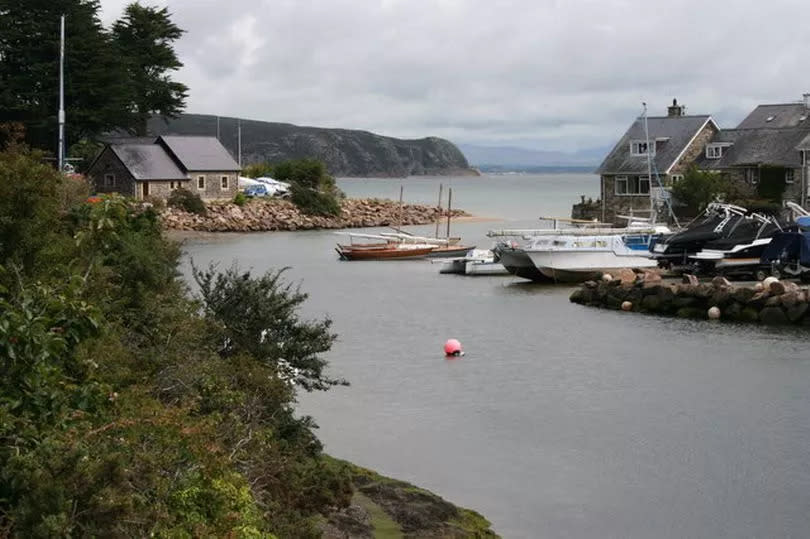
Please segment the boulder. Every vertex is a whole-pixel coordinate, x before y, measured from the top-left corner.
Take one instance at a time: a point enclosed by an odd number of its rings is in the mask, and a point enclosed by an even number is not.
[[[759,320],[759,312],[755,308],[746,306],[742,310],[739,315],[737,319],[744,322],[755,322]]]
[[[614,272],[614,278],[617,278],[622,284],[627,285],[632,284],[636,282],[636,274],[631,269],[627,268],[622,268]]]
[[[717,276],[712,279],[711,283],[714,288],[729,288],[733,286],[725,277]]]
[[[692,274],[683,274],[682,279],[682,283],[685,284],[696,286],[700,284],[698,277]]]
[[[787,308],[786,309],[786,316],[791,322],[796,323],[800,321],[806,314],[810,306],[807,302],[802,302]]]
[[[789,321],[784,311],[779,307],[766,307],[760,311],[759,318],[762,323],[768,325],[780,325],[787,324]]]
[[[785,293],[786,289],[785,285],[782,281],[774,280],[767,285],[767,290],[773,295],[777,296]]]
[[[704,309],[693,307],[681,307],[676,312],[676,316],[680,318],[685,318],[702,319],[706,317],[706,312]]]

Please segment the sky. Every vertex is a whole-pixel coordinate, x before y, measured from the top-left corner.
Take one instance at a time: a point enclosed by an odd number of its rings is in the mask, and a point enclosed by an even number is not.
[[[187,32],[175,45],[183,67],[173,77],[191,87],[186,111],[322,127],[356,128],[399,138],[444,137],[455,143],[571,152],[613,145],[648,103],[649,115],[663,115],[674,97],[687,106],[688,114],[711,114],[722,127],[733,127],[758,104],[799,101],[810,88],[810,34],[806,21],[806,3],[796,0],[741,1],[721,0],[379,0],[141,0],[142,4],[169,8],[173,21]],[[129,0],[101,0],[103,22],[108,26],[120,16]]]

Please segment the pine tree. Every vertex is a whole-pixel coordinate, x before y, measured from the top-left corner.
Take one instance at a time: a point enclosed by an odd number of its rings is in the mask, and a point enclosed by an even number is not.
[[[147,123],[150,117],[155,114],[165,117],[176,117],[184,108],[188,90],[186,85],[171,80],[169,73],[178,69],[183,65],[179,60],[172,46],[173,42],[181,37],[184,31],[172,22],[167,8],[144,7],[137,3],[132,3],[126,9],[123,17],[116,22],[113,28],[113,35],[119,52],[124,60],[128,76],[128,82],[134,91],[129,109],[133,115],[132,130],[137,134],[144,137],[147,133]]]
[[[21,122],[26,128],[26,140],[35,147],[54,150],[57,143],[59,64],[59,35],[60,15],[66,15],[65,81],[66,135],[68,143],[128,124],[127,105],[131,100],[122,63],[116,58],[111,36],[104,29],[98,17],[99,0],[0,0],[0,122]]]

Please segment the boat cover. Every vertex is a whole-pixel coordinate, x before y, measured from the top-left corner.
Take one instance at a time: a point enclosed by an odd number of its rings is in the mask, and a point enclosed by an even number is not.
[[[797,262],[804,266],[810,266],[810,235],[799,232],[792,231],[776,233],[761,255],[761,263],[766,264],[776,261],[784,261]]]

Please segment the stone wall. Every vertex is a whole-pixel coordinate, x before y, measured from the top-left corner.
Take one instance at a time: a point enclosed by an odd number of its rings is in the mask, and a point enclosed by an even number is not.
[[[400,209],[398,202],[382,199],[347,199],[341,202],[341,215],[334,217],[304,215],[292,202],[276,199],[253,199],[241,207],[229,202],[207,202],[207,214],[203,216],[187,213],[177,208],[170,207],[165,209],[161,216],[165,229],[190,230],[212,232],[235,232],[349,228],[428,224],[447,216],[439,207],[406,204]],[[462,216],[467,214],[460,210],[452,210],[452,216]]]
[[[718,131],[713,124],[708,123],[699,133],[683,153],[680,159],[671,167],[670,174],[685,174],[689,167],[699,156],[705,152],[705,147],[711,140]]]
[[[102,153],[93,164],[87,175],[91,180],[93,188],[96,193],[118,193],[128,196],[136,196],[135,181],[133,177],[110,148],[108,146]],[[104,176],[108,174],[114,174],[114,180],[111,186],[106,184]]]
[[[734,286],[722,277],[717,277],[710,283],[699,283],[694,276],[685,276],[685,283],[675,284],[662,283],[660,277],[652,273],[643,273],[636,276],[629,270],[624,270],[630,276],[596,282],[590,280],[571,294],[570,301],[579,304],[610,309],[700,319],[716,318],[727,321],[761,323],[770,325],[795,324],[810,326],[810,290],[787,281],[779,281],[771,277],[753,286]]]
[[[603,211],[600,220],[608,223],[625,224],[623,220],[618,220],[616,215],[627,215],[631,214],[643,217],[648,217],[650,213],[651,201],[649,194],[629,195],[617,195],[615,191],[616,175],[603,175],[601,178],[602,189]],[[628,177],[639,175],[627,175]]]
[[[238,190],[238,173],[231,171],[226,171],[222,172],[214,171],[198,171],[194,172],[189,172],[190,181],[187,187],[192,193],[196,193],[202,198],[206,200],[232,199],[236,194]],[[228,189],[222,189],[221,185],[222,177],[228,177]],[[203,189],[199,189],[199,185],[198,180],[200,176],[205,178]]]

